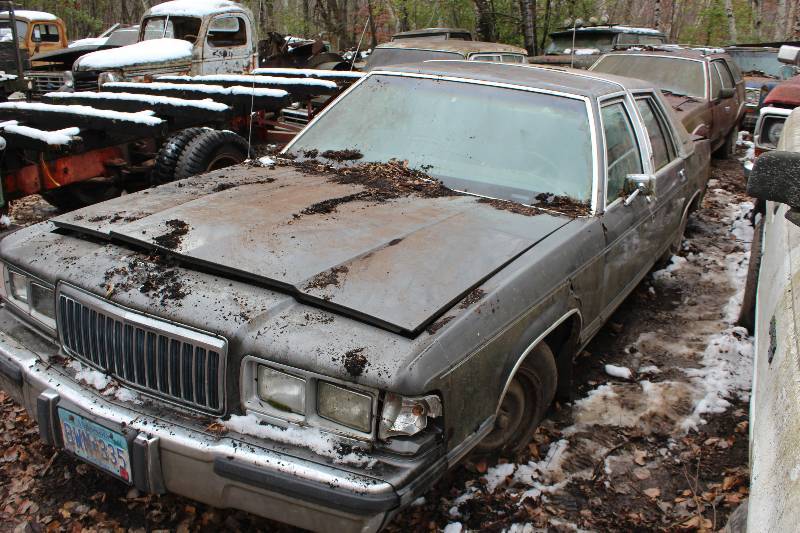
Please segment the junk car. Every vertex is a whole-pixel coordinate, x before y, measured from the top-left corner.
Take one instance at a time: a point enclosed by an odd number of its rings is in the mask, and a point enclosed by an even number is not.
[[[368,71],[390,65],[420,63],[431,60],[464,60],[523,64],[527,61],[527,53],[525,49],[505,44],[456,39],[443,40],[436,38],[403,38],[379,45],[371,53],[363,70]]]
[[[709,172],[710,142],[691,139],[654,84],[607,75],[473,61],[438,61],[371,72],[353,85],[299,134],[270,167],[233,167],[89,207],[15,232],[0,240],[3,308],[0,312],[0,386],[37,418],[42,439],[148,493],[175,492],[222,508],[231,507],[319,531],[375,531],[427,490],[468,453],[515,452],[525,447],[556,394],[569,396],[573,359],[657,261],[679,246],[689,213],[700,205]]]

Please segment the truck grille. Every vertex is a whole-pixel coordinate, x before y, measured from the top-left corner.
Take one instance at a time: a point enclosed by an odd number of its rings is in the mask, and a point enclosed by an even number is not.
[[[46,93],[59,91],[64,84],[64,80],[63,73],[57,72],[38,73],[34,72],[29,72],[25,75],[32,80],[32,94],[38,99]],[[75,79],[75,92],[83,92],[98,91],[97,79],[88,78],[90,79]]]
[[[61,286],[58,295],[58,326],[61,342],[66,352],[145,393],[185,406],[207,412],[220,413],[224,405],[224,368],[227,344],[223,339],[128,310],[67,286]]]

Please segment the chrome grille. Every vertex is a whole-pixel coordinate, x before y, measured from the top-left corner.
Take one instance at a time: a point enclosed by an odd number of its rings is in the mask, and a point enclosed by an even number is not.
[[[46,93],[59,91],[64,86],[64,78],[63,73],[57,72],[38,73],[34,72],[29,72],[25,75],[32,80],[32,91],[35,97],[39,98]],[[98,91],[97,79],[90,79],[76,79],[74,90],[77,92],[83,92]]]
[[[110,303],[68,286],[60,286],[58,294],[58,326],[61,342],[66,352],[147,394],[199,410],[216,413],[221,412],[224,406],[224,363],[228,345],[223,339],[140,314]]]

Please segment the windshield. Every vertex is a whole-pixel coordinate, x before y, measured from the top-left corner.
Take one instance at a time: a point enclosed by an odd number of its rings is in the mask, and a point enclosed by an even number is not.
[[[7,42],[12,40],[13,38],[11,22],[8,18],[4,20],[0,20],[0,42]],[[23,41],[26,39],[28,26],[27,22],[17,20],[16,24],[17,28],[18,40]]]
[[[648,55],[629,55],[620,54],[604,56],[590,70],[645,80],[664,91],[679,95],[683,95],[706,99],[704,68],[704,63],[700,61],[679,58]]]
[[[184,17],[172,16],[170,17],[152,17],[145,20],[144,25],[142,40],[146,40],[166,38],[170,38],[188,40],[194,43],[199,33],[202,19],[194,17]]]
[[[370,71],[383,66],[405,64],[415,64],[430,60],[451,59],[465,59],[461,54],[449,52],[413,49],[391,48],[378,48],[373,51],[368,60],[365,70]]]
[[[578,32],[575,36],[575,49],[587,49],[598,50],[602,52],[607,52],[613,49],[614,33],[582,33]],[[553,36],[552,40],[546,50],[546,54],[556,54],[569,53],[573,46],[573,39],[572,32],[568,34],[560,34]]]
[[[381,75],[369,77],[304,131],[290,148],[291,153],[301,159],[309,152],[356,150],[362,154],[361,162],[407,161],[410,168],[422,170],[452,189],[532,205],[541,194],[569,197],[580,202],[590,202],[593,179],[592,141],[586,105],[583,100],[498,87],[433,79]]]

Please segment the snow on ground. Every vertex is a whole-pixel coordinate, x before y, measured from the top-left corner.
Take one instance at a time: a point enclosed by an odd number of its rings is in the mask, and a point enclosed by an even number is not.
[[[610,376],[615,377],[626,380],[630,380],[632,377],[632,372],[629,368],[608,364],[604,368],[605,372]]]

